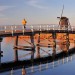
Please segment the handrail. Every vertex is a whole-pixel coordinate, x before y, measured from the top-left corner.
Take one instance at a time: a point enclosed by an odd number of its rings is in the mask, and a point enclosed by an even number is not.
[[[40,30],[38,31],[45,30],[68,30],[75,31],[75,26],[71,26],[71,28],[69,25],[67,29],[64,24],[64,28],[63,26],[62,29],[60,25],[47,24],[38,24],[36,25],[26,25],[26,29],[29,29],[33,31],[34,30]],[[4,32],[9,31],[14,31],[18,30],[21,31],[25,30],[23,25],[3,25],[1,26],[0,27],[0,31],[6,31]]]

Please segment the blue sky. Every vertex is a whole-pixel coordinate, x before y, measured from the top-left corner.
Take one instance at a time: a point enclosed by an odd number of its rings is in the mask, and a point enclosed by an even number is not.
[[[74,9],[75,5],[75,0],[0,0],[0,25],[11,25],[9,24],[14,25],[14,24],[16,25],[20,25],[23,18],[25,18],[27,20],[27,24],[58,24],[59,19],[58,21],[57,17],[61,15],[61,13],[63,5],[64,3],[64,11],[63,16],[67,16],[69,18],[71,25],[74,25],[75,23],[75,7]]]

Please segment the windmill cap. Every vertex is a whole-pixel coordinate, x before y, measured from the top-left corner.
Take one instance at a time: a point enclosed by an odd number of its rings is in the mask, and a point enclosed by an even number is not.
[[[66,17],[61,17],[61,19],[69,19]]]
[[[63,19],[67,19],[68,21],[68,18],[66,17],[58,17],[56,18]]]

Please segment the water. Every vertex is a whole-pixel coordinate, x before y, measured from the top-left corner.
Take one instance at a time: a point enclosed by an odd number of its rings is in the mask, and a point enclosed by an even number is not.
[[[45,65],[44,63],[43,65],[40,61],[40,64],[36,66],[33,66],[33,63],[31,67],[27,68],[26,67],[26,71],[27,75],[74,75],[75,73],[74,69],[75,71],[75,65],[74,67],[75,63],[75,55],[74,54],[68,57],[64,58],[63,58],[57,61],[52,61],[54,62],[49,63],[49,61],[46,61]],[[6,62],[14,60],[14,52],[13,48],[15,40],[14,42],[14,39],[16,38],[12,37],[7,38],[9,37],[5,38],[4,38],[2,42],[2,47],[1,45],[3,53],[3,57],[1,59],[2,62]],[[6,72],[0,73],[0,75],[22,75],[22,69],[15,70],[11,69],[10,71]],[[19,60],[28,59],[30,59],[31,55],[30,54],[26,56],[26,54],[30,53],[30,50],[29,52],[25,51],[20,51],[22,50],[18,51],[19,55],[18,58],[19,56]],[[26,45],[24,44],[29,45],[31,44],[29,44],[25,41],[23,40],[28,40],[29,41],[31,40],[27,39],[20,38],[19,41],[19,45]],[[53,48],[45,48],[47,47],[43,48],[42,49],[49,52],[50,54],[52,49]],[[45,52],[41,50],[41,53],[44,54],[40,56],[45,56],[49,55]],[[57,50],[59,49],[60,50],[59,46],[57,44]],[[71,44],[71,47],[73,47],[73,44]],[[36,51],[35,53],[35,58],[36,56]],[[56,51],[58,52],[60,51]],[[36,41],[35,42],[36,44]]]

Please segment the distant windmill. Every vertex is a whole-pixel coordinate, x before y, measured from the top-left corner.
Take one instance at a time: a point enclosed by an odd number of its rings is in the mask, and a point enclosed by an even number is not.
[[[67,17],[62,16],[63,14],[64,9],[64,5],[63,4],[62,13],[61,11],[61,16],[56,18],[59,18],[59,21],[60,29],[63,29],[64,28],[68,30],[69,26],[71,28],[69,20]]]

